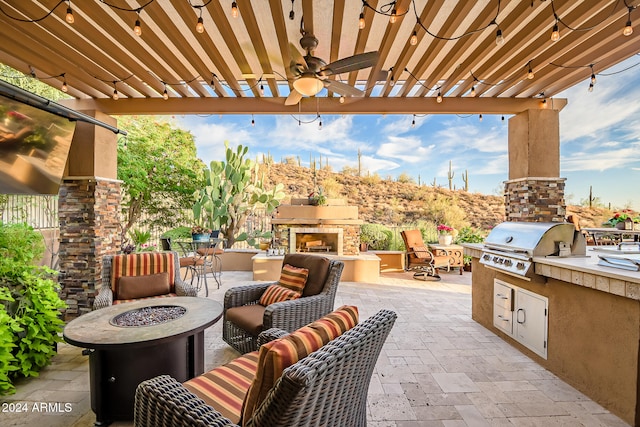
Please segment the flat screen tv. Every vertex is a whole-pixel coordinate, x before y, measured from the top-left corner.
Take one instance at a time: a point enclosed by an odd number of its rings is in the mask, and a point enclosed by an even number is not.
[[[58,194],[76,124],[75,121],[0,95],[0,194]]]

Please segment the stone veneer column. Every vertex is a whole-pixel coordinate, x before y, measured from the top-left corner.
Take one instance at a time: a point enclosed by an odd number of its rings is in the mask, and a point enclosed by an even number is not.
[[[505,183],[505,213],[508,221],[552,222],[564,221],[566,207],[564,197],[565,178],[559,178],[560,165],[559,110],[550,109],[526,110],[509,119],[509,178]]]
[[[108,129],[84,122],[78,122],[73,137],[65,172],[59,192],[59,210],[60,232],[59,261],[61,297],[69,305],[64,315],[65,319],[71,319],[92,310],[93,301],[97,291],[101,285],[102,259],[104,255],[118,253],[121,245],[120,209],[121,195],[121,183],[117,179],[117,136]],[[115,119],[99,111],[82,111],[100,121],[116,126]]]
[[[121,199],[120,182],[115,180],[99,179],[93,178],[75,178],[63,180],[59,193],[60,246],[59,254],[60,270],[61,297],[67,304],[65,319],[71,319],[92,310],[94,297],[101,285],[102,257],[107,254],[112,254],[119,250],[121,243],[121,237],[119,219],[119,210]]]
[[[530,177],[520,179],[510,180],[505,182],[505,203],[506,217],[507,221],[552,222],[563,222],[566,215],[566,210],[564,196],[565,178],[536,178]]]

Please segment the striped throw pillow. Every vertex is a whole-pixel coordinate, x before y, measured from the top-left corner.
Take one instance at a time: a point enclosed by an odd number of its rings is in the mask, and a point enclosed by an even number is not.
[[[414,252],[417,258],[425,259],[430,258],[429,251],[427,247],[425,246],[416,246],[411,248]]]
[[[274,303],[284,301],[296,299],[300,298],[301,293],[292,290],[276,284],[273,284],[268,287],[262,295],[258,303],[266,307],[267,306]]]
[[[301,294],[304,288],[307,281],[309,270],[305,268],[300,268],[292,266],[289,264],[285,264],[282,269],[280,278],[277,284],[286,288],[288,288]]]
[[[353,327],[358,323],[358,311],[356,306],[343,306],[322,318],[284,337],[265,344],[260,347],[258,366],[255,378],[247,394],[243,407],[243,424],[247,422],[263,401],[282,373],[284,369],[292,365]]]
[[[120,277],[129,276],[138,276],[168,272],[170,291],[174,292],[175,267],[174,262],[174,254],[171,252],[143,252],[141,253],[123,254],[114,256],[112,261],[111,282],[111,287],[116,296],[118,292],[117,285]]]

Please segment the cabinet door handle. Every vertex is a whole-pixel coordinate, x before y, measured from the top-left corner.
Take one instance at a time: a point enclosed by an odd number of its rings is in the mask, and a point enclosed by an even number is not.
[[[508,322],[510,322],[510,320],[501,315],[496,316],[503,321]]]
[[[516,318],[517,323],[522,324],[524,324],[526,321],[526,313],[524,309],[521,308],[517,310],[517,320]],[[522,322],[520,319],[520,315],[522,312]]]
[[[496,296],[501,299],[505,300],[509,299],[508,297],[502,294],[497,294]]]

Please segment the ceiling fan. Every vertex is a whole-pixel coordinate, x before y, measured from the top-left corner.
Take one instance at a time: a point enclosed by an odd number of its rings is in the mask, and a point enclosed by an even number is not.
[[[294,76],[293,89],[285,101],[285,105],[296,105],[303,96],[314,96],[324,88],[344,96],[352,96],[356,97],[363,96],[364,92],[354,87],[336,80],[327,79],[328,76],[359,70],[375,65],[378,59],[378,52],[374,51],[350,56],[328,64],[320,58],[313,56],[314,51],[318,44],[318,39],[312,34],[305,31],[301,20],[300,31],[302,35],[300,42],[301,47],[305,50],[306,55],[302,56],[298,50],[293,44],[289,42],[289,47],[291,58],[290,69]]]

